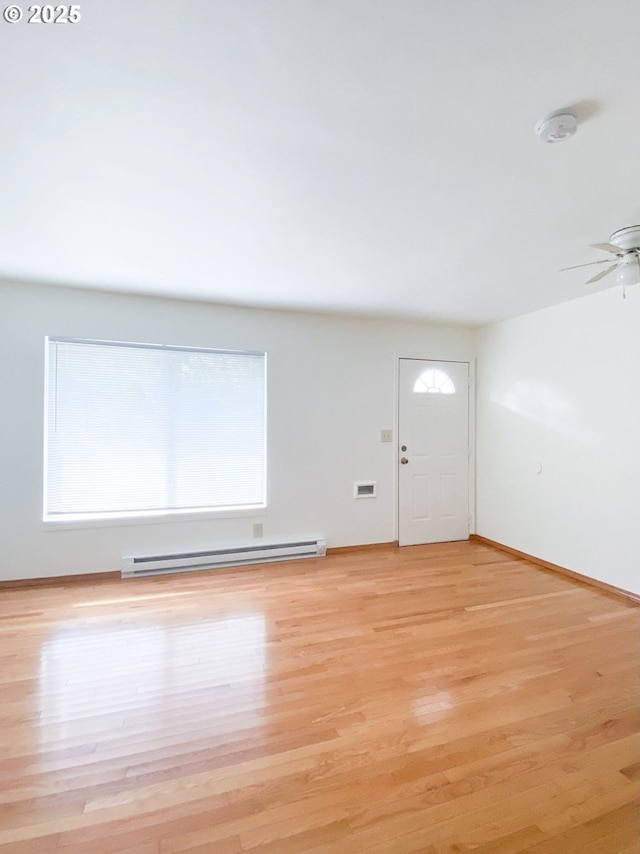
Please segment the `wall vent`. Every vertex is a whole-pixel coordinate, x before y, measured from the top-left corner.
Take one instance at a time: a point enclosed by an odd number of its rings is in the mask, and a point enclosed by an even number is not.
[[[121,577],[126,578],[226,567],[304,558],[320,557],[326,555],[326,540],[322,538],[231,546],[199,551],[123,557],[121,563]]]
[[[376,497],[376,482],[356,482],[354,485],[354,498],[371,498]]]

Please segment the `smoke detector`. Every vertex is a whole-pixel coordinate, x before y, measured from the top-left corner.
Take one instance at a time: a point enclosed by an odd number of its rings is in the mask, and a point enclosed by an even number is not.
[[[536,124],[535,129],[536,134],[541,142],[548,143],[556,143],[561,142],[571,137],[576,133],[578,122],[575,114],[566,110],[552,113],[542,119]]]

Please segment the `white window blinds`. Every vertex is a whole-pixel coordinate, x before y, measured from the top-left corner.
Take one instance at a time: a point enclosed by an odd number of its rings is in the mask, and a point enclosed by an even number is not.
[[[239,508],[265,505],[265,354],[53,338],[49,338],[45,430],[45,519],[191,511],[213,508]]]

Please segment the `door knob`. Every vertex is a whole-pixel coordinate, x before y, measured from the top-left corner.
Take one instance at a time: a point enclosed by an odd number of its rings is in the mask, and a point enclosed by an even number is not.
[[[402,457],[400,461],[400,462],[402,465],[406,465],[409,462],[407,458],[406,457]]]

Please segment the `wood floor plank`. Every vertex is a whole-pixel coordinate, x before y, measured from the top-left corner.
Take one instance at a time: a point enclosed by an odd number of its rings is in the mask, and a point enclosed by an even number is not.
[[[477,541],[347,552],[320,559],[126,581],[112,579],[3,590],[0,599],[0,849],[3,854],[244,854],[452,854],[471,850],[496,854],[625,854],[638,839],[639,768],[640,607],[557,575]]]

